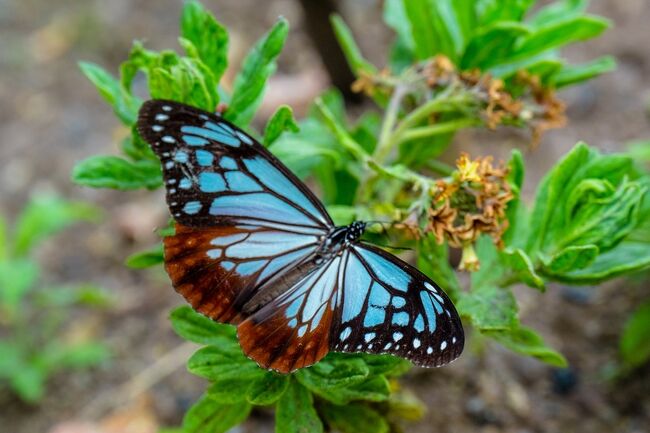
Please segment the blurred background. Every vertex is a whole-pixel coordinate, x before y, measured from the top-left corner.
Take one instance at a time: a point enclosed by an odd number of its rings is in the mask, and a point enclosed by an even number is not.
[[[101,222],[77,224],[43,243],[36,251],[44,284],[90,283],[103,288],[110,300],[105,308],[72,310],[62,328],[64,338],[103,341],[112,355],[91,369],[53,374],[40,404],[26,404],[0,387],[0,431],[14,433],[157,432],[159,427],[177,425],[186,409],[202,393],[205,383],[185,371],[184,363],[193,349],[174,335],[166,317],[171,308],[182,303],[162,271],[130,271],[122,265],[126,256],[158,242],[154,228],[165,226],[167,211],[161,192],[149,193],[82,189],[71,184],[68,176],[75,162],[92,155],[115,153],[122,133],[115,117],[77,67],[79,60],[93,61],[114,72],[126,57],[133,39],[141,39],[152,49],[176,47],[181,0],[0,0],[0,214],[14,222],[31,196],[49,194],[95,204],[104,214]],[[470,346],[463,357],[450,366],[435,371],[416,369],[404,381],[425,401],[429,409],[424,421],[408,426],[408,431],[501,432],[593,431],[645,432],[650,424],[650,369],[646,368],[620,383],[608,379],[608,367],[616,360],[619,336],[629,309],[650,292],[646,278],[618,280],[596,288],[551,286],[543,297],[527,289],[517,293],[523,322],[541,331],[548,343],[566,355],[572,367],[562,371],[491,346],[484,350]],[[618,59],[618,70],[559,95],[568,103],[568,126],[545,134],[537,150],[525,150],[529,168],[524,192],[531,195],[542,174],[580,139],[604,151],[623,150],[627,141],[650,138],[650,51],[647,45],[650,7],[645,0],[595,0],[589,10],[612,20],[615,27],[594,41],[570,47],[564,54],[575,64],[609,53]],[[204,0],[204,4],[231,32],[231,64],[237,65],[250,46],[282,15],[290,21],[291,33],[258,119],[263,122],[280,103],[290,104],[299,119],[315,96],[330,85],[329,75],[310,36],[301,2],[294,0]],[[380,0],[341,0],[339,6],[369,60],[383,66],[391,33],[382,22]],[[504,159],[514,145],[527,149],[528,138],[521,131],[462,132],[444,157],[453,162],[461,149],[477,156],[491,154]],[[272,417],[260,411],[240,431],[273,431]]]

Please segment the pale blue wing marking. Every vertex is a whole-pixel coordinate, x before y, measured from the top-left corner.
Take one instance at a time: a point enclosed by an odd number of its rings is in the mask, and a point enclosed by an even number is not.
[[[249,171],[262,182],[271,190],[280,195],[285,197],[298,206],[305,210],[318,220],[326,224],[327,222],[321,211],[317,210],[308,197],[297,188],[292,181],[283,174],[268,161],[260,156],[252,159],[245,159],[244,163]]]
[[[225,177],[227,182],[230,189],[239,192],[250,192],[263,191],[263,188],[255,181],[249,176],[239,171],[230,171],[225,173]]]
[[[392,324],[400,326],[406,326],[409,324],[410,318],[407,312],[401,311],[402,312],[397,312],[393,314],[392,319]]]
[[[188,201],[184,206],[183,211],[189,215],[193,215],[198,213],[201,209],[202,208],[202,204],[198,201]]]
[[[400,291],[406,292],[411,281],[411,277],[403,270],[383,257],[365,248],[356,248],[356,250],[370,267],[378,280]]]
[[[179,183],[179,187],[182,189],[190,189],[192,185],[192,181],[188,178],[183,178]]]
[[[222,192],[226,190],[226,185],[222,175],[218,173],[207,172],[203,172],[199,174],[198,179],[199,189],[203,192],[207,193]]]
[[[363,326],[366,327],[371,327],[379,325],[384,323],[386,313],[384,308],[379,308],[369,305],[369,306],[364,317]]]
[[[266,260],[258,260],[256,261],[251,261],[240,263],[237,267],[237,272],[242,275],[246,276],[251,275],[259,271],[268,261]]]
[[[223,156],[220,160],[219,164],[223,169],[230,170],[234,170],[238,169],[238,167],[236,161],[232,158],[227,156]]]
[[[212,166],[212,165],[214,161],[214,156],[211,152],[204,150],[197,150],[196,153],[196,158],[199,165],[206,167]]]
[[[300,249],[306,246],[317,242],[317,238],[313,236],[297,235],[293,235],[289,233],[265,232],[251,233],[245,241],[229,246],[226,251],[226,255],[230,258],[243,259],[258,257],[268,257],[277,255],[279,251],[292,251],[296,249]]]
[[[291,224],[298,225],[315,226],[314,221],[298,210],[284,201],[267,193],[245,193],[247,194],[223,196],[217,198],[212,202],[209,213],[218,216],[226,216],[255,218],[278,221],[285,221]]]
[[[426,291],[420,291],[420,297],[424,310],[427,319],[429,330],[430,332],[434,332],[436,328],[436,309],[430,296]]]
[[[394,296],[391,302],[394,308],[401,308],[405,306],[406,304],[406,299],[402,297],[396,296]]]
[[[183,135],[182,138],[185,143],[190,146],[202,146],[206,145],[210,142],[204,138],[199,137],[191,135]],[[186,128],[191,128],[189,127],[183,127]]]
[[[221,130],[208,129],[194,126],[183,126],[180,131],[185,134],[191,134],[198,137],[214,141],[234,147],[239,147],[240,141],[236,138],[228,134]],[[188,145],[199,146],[205,145],[206,143],[197,144],[188,142],[187,138],[191,137],[182,136],[184,140]]]
[[[174,161],[178,162],[179,163],[187,163],[189,160],[189,156],[186,152],[182,151],[177,151],[174,155]]]
[[[264,280],[268,277],[274,274],[288,266],[297,263],[316,248],[312,246],[311,248],[305,248],[295,251],[291,253],[285,253],[277,257],[271,261],[260,275],[260,281]]]
[[[361,312],[366,301],[367,294],[371,284],[371,276],[365,269],[360,260],[353,254],[348,254],[348,259],[345,272],[344,293],[344,299],[342,315],[342,323],[347,322],[357,317]]]
[[[223,246],[230,245],[243,240],[249,235],[245,233],[238,233],[232,235],[217,237],[210,241],[210,244],[216,246]]]
[[[368,301],[368,304],[375,307],[383,308],[385,309],[390,301],[391,297],[389,292],[377,282],[375,282],[372,287]]]
[[[424,322],[423,318],[421,314],[418,314],[418,315],[414,323],[414,327],[417,331],[421,333],[423,330],[424,332]]]

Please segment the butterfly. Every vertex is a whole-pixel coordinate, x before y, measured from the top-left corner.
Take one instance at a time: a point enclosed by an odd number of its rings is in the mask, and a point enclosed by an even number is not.
[[[197,311],[218,322],[235,324],[242,351],[262,367],[285,373],[314,364],[331,351],[398,355],[424,367],[440,366],[457,358],[463,350],[464,334],[460,319],[450,299],[434,282],[412,266],[379,248],[359,240],[368,224],[358,221],[346,226],[336,226],[320,201],[290,170],[251,136],[218,115],[172,101],[151,100],[144,103],[139,113],[137,130],[161,160],[168,206],[175,221],[175,235],[164,238],[165,267],[175,288]]]

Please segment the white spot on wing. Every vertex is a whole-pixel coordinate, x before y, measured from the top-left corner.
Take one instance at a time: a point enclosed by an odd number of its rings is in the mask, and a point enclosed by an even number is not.
[[[417,338],[416,337],[413,341],[413,347],[417,349],[418,348],[420,347],[421,343],[419,339]]]
[[[169,119],[169,116],[165,114],[158,114],[155,116],[155,120],[161,122]]]
[[[161,141],[172,144],[176,141],[172,136],[166,135],[161,138]]]
[[[431,354],[433,353],[433,349],[432,347],[428,347],[426,352],[428,353],[426,354]]]
[[[440,346],[440,350],[442,351],[446,349],[447,345],[447,342],[445,341],[443,341]]]
[[[163,130],[164,129],[163,126],[159,125],[154,125],[153,124],[152,129],[154,132],[159,132]]]
[[[162,110],[168,112],[172,110],[172,107],[168,105],[164,105],[160,108],[162,108]]]

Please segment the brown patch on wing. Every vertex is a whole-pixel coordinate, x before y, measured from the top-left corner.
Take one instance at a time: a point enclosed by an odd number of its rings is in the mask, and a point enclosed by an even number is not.
[[[285,313],[287,307],[279,308],[275,305],[271,304],[238,325],[238,337],[244,353],[262,367],[286,374],[301,368],[310,366],[323,358],[329,351],[329,332],[332,320],[332,312],[329,305],[324,306],[326,310],[315,329],[309,329],[299,338],[298,331],[303,324],[299,322],[295,328],[290,327]]]
[[[247,232],[232,226],[221,226],[205,228],[191,228],[176,223],[176,234],[164,239],[165,268],[171,279],[174,287],[192,306],[197,311],[219,322],[238,324],[244,319],[240,311],[235,308],[234,301],[240,293],[254,283],[254,278],[249,276],[244,277],[237,273],[235,268],[227,269],[222,266],[225,259],[208,257],[207,251],[215,248],[210,242],[216,238]]]

